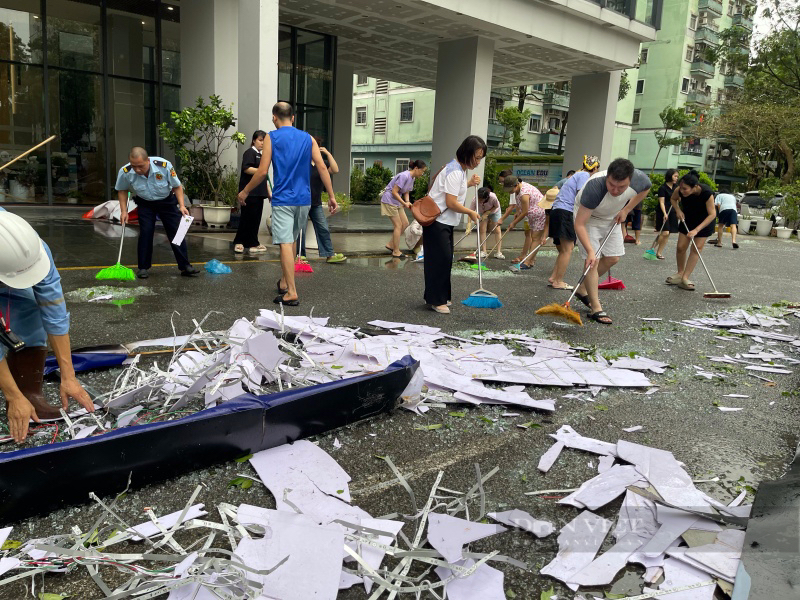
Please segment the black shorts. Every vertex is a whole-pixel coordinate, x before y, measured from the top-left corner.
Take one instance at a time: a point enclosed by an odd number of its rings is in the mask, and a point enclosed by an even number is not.
[[[720,224],[725,226],[738,225],[738,217],[736,209],[728,209],[720,212],[718,216],[719,222]]]
[[[551,209],[548,233],[553,240],[554,244],[559,245],[561,240],[569,241],[574,243],[577,239],[574,226],[574,217],[572,212],[564,209]]]
[[[628,214],[627,218],[626,223],[630,223],[634,231],[641,230],[642,216],[642,212],[641,208],[635,208]]]
[[[696,238],[705,238],[709,237],[714,233],[715,225],[715,221],[712,222],[697,233]],[[679,232],[685,234],[689,231],[684,227],[688,224],[689,230],[695,229],[702,221],[698,221],[687,218],[687,222],[679,224]]]
[[[675,210],[671,210],[668,206],[666,207],[669,214],[669,217],[666,226],[664,226],[664,216],[659,205],[658,207],[657,205],[655,213],[655,225],[657,230],[661,231],[663,226],[664,227],[663,231],[673,234],[678,233],[679,229],[678,230],[679,224],[677,214]]]

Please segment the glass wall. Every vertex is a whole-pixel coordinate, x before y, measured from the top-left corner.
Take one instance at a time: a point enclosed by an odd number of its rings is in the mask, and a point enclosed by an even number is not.
[[[45,148],[0,174],[0,202],[79,203],[93,205],[108,199],[119,168],[126,163],[129,148],[140,144],[156,155],[165,153],[156,131],[157,123],[168,119],[170,111],[179,109],[180,73],[180,0],[0,0],[0,164],[5,162],[53,134],[56,138]]]

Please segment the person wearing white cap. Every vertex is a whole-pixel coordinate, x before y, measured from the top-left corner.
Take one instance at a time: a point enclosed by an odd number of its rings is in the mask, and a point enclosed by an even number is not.
[[[11,435],[19,443],[27,437],[29,421],[53,420],[61,417],[59,408],[48,404],[43,396],[42,385],[48,339],[53,349],[59,366],[61,379],[60,392],[62,407],[66,410],[70,397],[91,412],[95,409],[88,394],[77,380],[72,362],[69,334],[69,314],[66,308],[58,272],[54,264],[51,252],[32,227],[23,219],[0,208],[0,343],[0,390],[5,398]]]

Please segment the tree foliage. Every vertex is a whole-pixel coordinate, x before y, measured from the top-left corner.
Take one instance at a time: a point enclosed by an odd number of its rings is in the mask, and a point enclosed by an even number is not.
[[[386,186],[392,178],[393,175],[391,170],[382,166],[381,164],[375,163],[363,172],[358,169],[354,169],[351,175],[351,186],[350,195],[354,203],[363,204],[376,204],[380,202],[381,195]]]
[[[513,153],[518,153],[522,140],[522,131],[529,121],[532,112],[528,109],[521,111],[515,106],[511,106],[495,112],[497,120],[504,128],[504,144],[509,142]]]
[[[631,86],[627,70],[623,70],[621,75],[618,92],[618,101],[620,102],[626,98],[630,90]]]
[[[663,149],[668,147],[682,144],[684,138],[683,135],[675,136],[670,136],[670,132],[677,131],[682,131],[688,124],[688,116],[683,108],[674,108],[670,106],[666,106],[659,114],[663,127],[663,131],[659,130],[654,132],[658,147],[658,150],[650,173],[654,171],[660,154]]]
[[[223,161],[226,151],[235,145],[244,144],[246,140],[244,134],[235,130],[236,120],[231,106],[225,106],[218,95],[210,95],[208,104],[201,96],[197,99],[194,106],[187,107],[178,112],[171,112],[172,123],[160,123],[159,132],[167,145],[174,151],[181,168],[181,176],[186,192],[190,198],[199,199],[201,203],[212,201],[217,205],[224,201],[232,205],[233,199],[228,199],[224,192],[226,180],[231,171],[231,167]]]

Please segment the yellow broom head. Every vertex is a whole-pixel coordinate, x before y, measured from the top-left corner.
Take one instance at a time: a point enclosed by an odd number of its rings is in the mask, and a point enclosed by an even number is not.
[[[549,315],[569,321],[578,325],[583,325],[580,315],[575,311],[571,310],[567,304],[562,305],[557,303],[552,303],[541,308],[536,311],[536,315]]]

